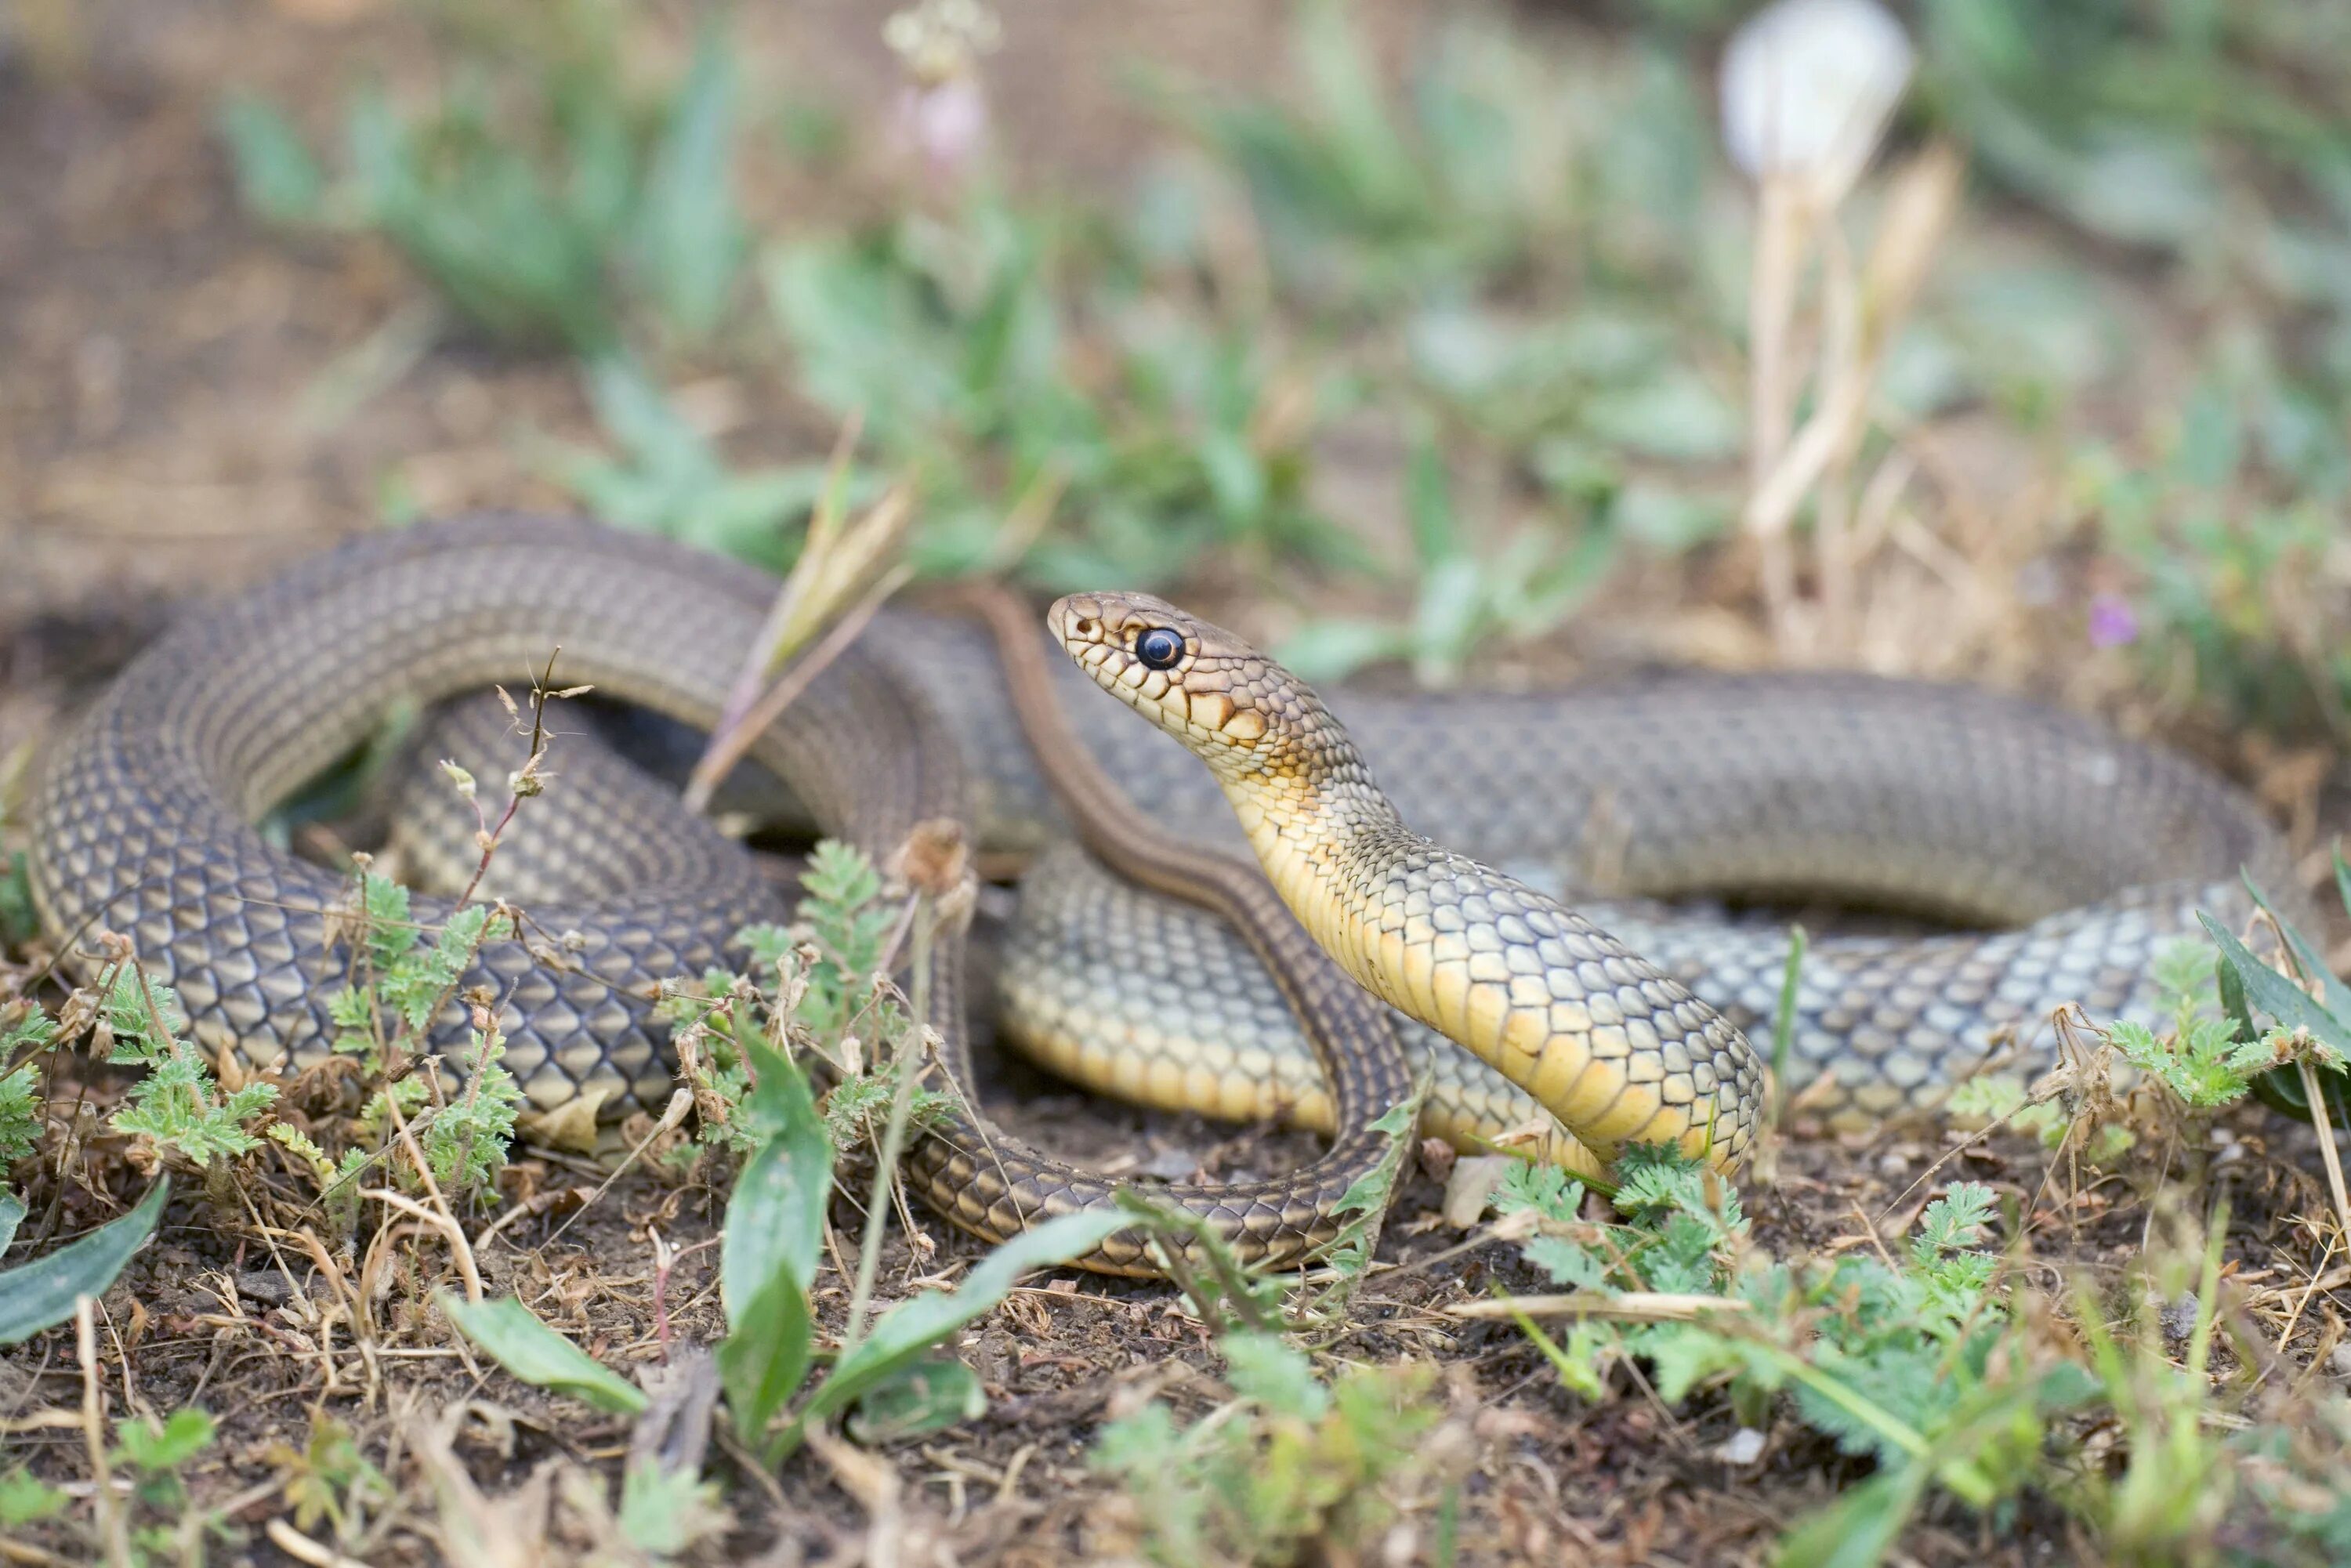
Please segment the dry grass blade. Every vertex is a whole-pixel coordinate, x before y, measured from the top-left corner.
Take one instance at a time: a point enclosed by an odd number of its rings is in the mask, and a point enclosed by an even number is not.
[[[910,575],[897,561],[914,516],[914,493],[904,483],[894,485],[853,520],[845,513],[841,496],[860,425],[852,419],[837,444],[825,492],[811,515],[800,553],[780,588],[684,793],[688,809],[701,810],[759,732],[782,708],[769,685],[789,666],[795,693],[847,644],[842,639],[820,636],[854,609],[867,619]]]
[[[1938,144],[1919,154],[1896,176],[1876,240],[1857,280],[1834,244],[1823,274],[1828,327],[1817,375],[1819,405],[1801,429],[1776,449],[1769,466],[1759,463],[1742,522],[1765,552],[1767,588],[1783,650],[1793,633],[1786,549],[1784,542],[1802,505],[1857,451],[1887,350],[1913,305],[1958,207],[1965,165],[1954,149]],[[1823,526],[1819,543],[1824,592],[1834,597],[1823,609],[1840,626],[1849,622],[1851,559],[1842,521],[1852,510],[1841,487],[1834,504],[1823,495]],[[1793,293],[1790,288],[1771,308],[1793,310]],[[1760,452],[1768,432],[1759,423],[1755,436]],[[1790,395],[1782,386],[1769,392],[1776,399]]]

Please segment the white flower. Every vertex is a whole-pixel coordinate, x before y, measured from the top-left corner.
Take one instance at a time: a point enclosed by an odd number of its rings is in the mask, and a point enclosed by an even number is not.
[[[1840,201],[1860,176],[1908,81],[1916,55],[1899,23],[1873,0],[1782,0],[1753,16],[1733,36],[1721,65],[1720,93],[1725,141],[1731,158],[1752,178],[1792,177],[1823,206]]]

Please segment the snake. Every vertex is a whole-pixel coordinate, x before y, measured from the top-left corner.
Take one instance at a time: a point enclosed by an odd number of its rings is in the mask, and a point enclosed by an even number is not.
[[[1629,1142],[1670,1141],[1732,1170],[1753,1144],[1763,1077],[1747,1037],[1781,1002],[1788,934],[1740,901],[1852,902],[1957,928],[1817,939],[1789,990],[1787,1091],[1834,1126],[1932,1108],[1993,1052],[2046,1053],[2033,1025],[2067,1001],[2107,1017],[2158,1016],[2154,958],[2203,912],[2241,919],[2248,876],[2297,914],[2285,842],[2252,801],[2204,768],[2071,714],[1970,687],[1851,674],[1670,673],[1553,693],[1315,691],[1233,635],[1143,595],[1092,594],[1058,602],[1025,650],[999,622],[887,609],[751,747],[819,830],[886,857],[925,821],[964,823],[977,846],[1028,862],[998,982],[998,1033],[1084,1085],[1225,1117],[1282,1116],[1335,1134],[1320,1159],[1273,1179],[1154,1186],[1258,1261],[1294,1262],[1336,1235],[1344,1194],[1384,1154],[1370,1124],[1426,1075],[1425,1132],[1591,1166]],[[50,747],[31,813],[31,883],[45,925],[78,973],[95,973],[90,931],[115,929],[180,997],[196,1040],[261,1068],[302,1066],[330,1051],[329,998],[349,981],[343,873],[294,855],[256,824],[373,733],[388,709],[528,680],[559,648],[559,678],[697,729],[717,721],[775,589],[757,574],[682,546],[579,520],[496,516],[410,527],[342,545],[171,627]],[[774,915],[772,885],[740,847],[586,737],[547,798],[517,815],[582,866],[515,938],[486,944],[467,984],[494,995],[509,1070],[542,1110],[593,1094],[606,1115],[662,1104],[673,1077],[660,987],[724,959],[741,928]],[[976,1103],[964,933],[951,923],[929,954],[930,1023],[953,1103],[909,1155],[908,1185],[951,1224],[992,1239],[1113,1198],[1121,1184],[1029,1148],[989,1124]],[[1110,1273],[1161,1270],[1147,1240],[1123,1233],[1080,1262]],[[433,1033],[444,1051],[466,1039],[467,1010],[453,1004]],[[1048,708],[1066,716],[1056,756],[1031,744]],[[451,899],[423,894],[414,917],[444,921]]]

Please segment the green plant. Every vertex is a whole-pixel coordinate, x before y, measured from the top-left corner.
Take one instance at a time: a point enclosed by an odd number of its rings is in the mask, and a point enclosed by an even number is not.
[[[600,517],[616,525],[652,531],[779,572],[798,555],[800,525],[822,496],[827,480],[824,465],[810,463],[739,474],[728,467],[712,442],[691,425],[637,362],[606,354],[588,361],[582,371],[599,421],[622,455],[616,459],[566,444],[549,448],[543,465]]]
[[[116,1064],[143,1064],[150,1070],[128,1090],[126,1104],[110,1118],[115,1128],[176,1154],[200,1169],[251,1151],[259,1142],[245,1124],[268,1109],[278,1094],[275,1086],[254,1082],[224,1095],[207,1063],[182,1037],[188,1024],[176,995],[125,956],[113,965],[99,1015],[114,1043],[108,1061]]]
[[[1611,151],[1637,156],[1610,160],[1596,143],[1629,118],[1621,100],[1602,110],[1584,87],[1618,99],[1601,80],[1562,85],[1559,63],[1490,22],[1457,21],[1416,50],[1414,79],[1399,93],[1384,81],[1352,8],[1337,0],[1296,5],[1291,55],[1297,91],[1279,99],[1235,96],[1160,76],[1145,81],[1159,111],[1238,178],[1249,201],[1278,282],[1313,310],[1354,312],[1439,288],[1461,291],[1551,266],[1578,240],[1592,181],[1650,178],[1649,203],[1690,193],[1687,144],[1674,177],[1658,183],[1660,144],[1626,138]],[[1171,213],[1159,222],[1163,248],[1191,252],[1197,230]]]
[[[883,883],[869,855],[852,845],[827,840],[815,846],[801,882],[802,894],[790,926],[752,925],[736,936],[748,958],[744,977],[714,969],[696,990],[675,989],[664,1000],[664,1014],[676,1030],[682,1067],[703,1114],[697,1143],[746,1155],[775,1134],[776,1128],[759,1122],[751,1071],[743,1042],[765,1034],[780,1034],[825,1067],[834,1082],[822,1104],[828,1131],[836,1152],[875,1144],[904,1073],[895,1046],[907,1036],[911,1014],[887,973],[887,948],[906,911],[883,896]],[[946,1094],[909,1084],[911,1124],[921,1126],[950,1103]]]
[[[279,110],[248,94],[227,99],[218,118],[248,207],[280,225],[378,231],[398,247],[466,320],[498,338],[601,352],[616,346],[632,319],[645,315],[678,342],[701,343],[716,332],[730,302],[749,242],[731,186],[735,142],[733,52],[719,32],[705,32],[686,74],[640,102],[625,77],[622,9],[605,0],[566,0],[546,6],[452,8],[442,40],[447,61],[434,103],[421,115],[405,112],[376,88],[355,94],[346,112],[346,172],[330,177]]]
[[[20,1467],[0,1474],[0,1526],[18,1528],[62,1514],[69,1500],[64,1491],[46,1484]]]
[[[1879,1474],[1790,1535],[1784,1561],[1815,1562],[1825,1542],[1846,1542],[1851,1563],[1878,1562],[1933,1486],[1985,1509],[2033,1479],[2052,1418],[2088,1399],[2093,1384],[2078,1367],[2042,1365],[1998,1285],[1998,1260],[1972,1245],[1995,1215],[1990,1190],[1962,1183],[1926,1208],[1906,1260],[1855,1254],[1796,1268],[1742,1251],[1745,1226],[1733,1198],[1702,1168],[1670,1150],[1635,1152],[1621,1167],[1613,1200],[1622,1223],[1590,1222],[1581,1218],[1583,1186],[1555,1171],[1528,1166],[1505,1181],[1497,1207],[1532,1219],[1526,1259],[1593,1303],[1562,1347],[1521,1312],[1520,1322],[1570,1387],[1592,1399],[1603,1396],[1608,1361],[1634,1356],[1650,1363],[1658,1396],[1676,1404],[1699,1387],[1723,1382],[1745,1425],[1760,1426],[1769,1398],[1785,1392],[1805,1421],[1850,1453],[1876,1458]]]
[[[910,214],[848,238],[786,242],[764,264],[769,301],[807,394],[845,418],[855,416],[879,451],[911,473],[925,501],[911,559],[927,576],[998,570],[1017,555],[1039,582],[1067,587],[1108,573],[1145,587],[1173,580],[1212,548],[1231,548],[1264,565],[1290,559],[1347,562],[1351,541],[1310,503],[1308,443],[1325,394],[1312,376],[1282,361],[1253,323],[1197,319],[1147,294],[1115,237],[980,194],[947,219]]]
[[[330,1415],[314,1414],[308,1439],[299,1450],[281,1442],[273,1442],[262,1455],[283,1477],[283,1497],[293,1511],[295,1526],[308,1534],[323,1523],[330,1527],[335,1540],[348,1545],[358,1539],[369,1511],[391,1502],[395,1495],[389,1480],[363,1454],[350,1427]]]
[[[0,1177],[9,1164],[33,1152],[41,1132],[41,1103],[38,1094],[37,1058],[47,1051],[57,1036],[55,1021],[31,1000],[22,999],[0,1005]],[[0,1179],[0,1190],[5,1190],[5,1179]]]
[[[968,1380],[936,1381],[926,1364],[958,1329],[998,1304],[1023,1273],[1081,1255],[1134,1220],[1120,1211],[1063,1216],[996,1248],[955,1291],[924,1292],[882,1313],[862,1338],[831,1358],[823,1372],[809,1297],[821,1254],[832,1184],[832,1146],[805,1076],[792,1059],[755,1035],[743,1042],[757,1082],[747,1113],[754,1124],[774,1129],[745,1165],[728,1205],[721,1252],[721,1291],[730,1325],[716,1352],[735,1429],[746,1443],[775,1465],[798,1447],[810,1425],[829,1420],[909,1378],[925,1379],[963,1410],[973,1386]],[[646,1406],[643,1392],[602,1368],[510,1298],[485,1303],[444,1302],[453,1319],[479,1346],[524,1380],[562,1389],[617,1413],[633,1414]]]
[[[200,1561],[204,1535],[225,1532],[224,1521],[213,1511],[193,1507],[183,1470],[213,1443],[218,1427],[214,1418],[199,1408],[181,1408],[160,1419],[154,1416],[117,1420],[110,1469],[128,1472],[132,1478],[131,1498],[135,1518],[144,1519],[130,1533],[132,1556],[138,1562]]]
[[[361,1111],[359,1127],[367,1143],[333,1160],[298,1130],[272,1131],[271,1136],[308,1166],[340,1227],[354,1218],[352,1179],[367,1161],[366,1147],[381,1146],[395,1125],[429,1111],[415,1131],[432,1178],[454,1199],[484,1197],[506,1160],[522,1101],[520,1087],[503,1065],[504,1040],[489,1006],[468,1003],[468,1041],[450,1057],[464,1081],[461,1090],[444,1094],[436,1074],[403,1074],[398,1070],[426,1052],[427,1033],[447,1012],[486,944],[512,936],[514,918],[501,906],[468,903],[449,914],[429,945],[413,917],[409,891],[362,865],[356,873],[345,917],[350,982],[328,998],[329,1014],[339,1029],[332,1048],[359,1059],[371,1075],[384,1081]]]
[[[1983,171],[2011,191],[2104,237],[2167,253],[2208,273],[2255,268],[2298,303],[2342,308],[2340,280],[2325,277],[2326,261],[2342,256],[2350,222],[2340,183],[2351,164],[2351,136],[2315,85],[2351,60],[2351,35],[2295,5],[2265,0],[2225,7],[2039,6],[2022,0],[1937,1],[1923,7],[1924,88],[1928,110],[1968,133]]]
[[[487,904],[471,904],[453,912],[428,946],[412,915],[410,890],[362,866],[355,877],[350,946],[354,960],[351,984],[328,997],[329,1014],[339,1029],[332,1046],[339,1052],[358,1057],[371,1073],[381,1073],[402,1061],[447,1004],[485,943],[512,936],[512,919]]]
[[[2175,943],[2157,956],[2152,977],[2168,999],[2171,1016],[2163,1037],[2136,1020],[2116,1020],[2107,1030],[2107,1038],[2130,1065],[2155,1077],[2188,1109],[2203,1111],[2235,1103],[2250,1091],[2258,1076],[2279,1066],[2281,1050],[2292,1050],[2291,1041],[2274,1033],[2245,1037],[2237,1019],[2220,1013],[2219,955],[2201,943]]]
[[[2179,700],[2206,703],[2230,717],[2293,735],[2320,727],[2339,737],[2351,727],[2351,668],[2341,616],[2330,597],[2313,589],[2327,578],[2336,501],[2351,490],[2351,444],[2342,436],[2344,394],[2291,382],[2245,354],[2225,355],[2179,408],[2175,428],[2147,460],[2115,448],[2093,448],[2076,463],[2075,480],[2085,514],[2125,575],[2104,615],[2091,622],[2092,641],[2131,646],[2155,681]]]
[[[1541,523],[1522,528],[1503,550],[1488,554],[1477,548],[1454,503],[1443,459],[1431,437],[1415,444],[1407,474],[1406,500],[1415,559],[1408,579],[1417,583],[1415,612],[1401,624],[1352,617],[1310,621],[1276,647],[1275,655],[1309,681],[1338,680],[1368,662],[1407,659],[1422,683],[1445,685],[1459,681],[1471,655],[1489,641],[1522,642],[1558,628],[1596,589],[1617,556],[1619,538],[1604,525],[1567,537]]]
[[[869,858],[851,846],[826,842],[812,855],[799,924],[789,932],[764,926],[743,933],[758,968],[775,977],[772,991],[721,973],[706,977],[704,997],[676,991],[668,1002],[686,1073],[720,1131],[707,1141],[746,1151],[722,1228],[720,1278],[728,1329],[715,1355],[737,1436],[776,1464],[796,1448],[810,1426],[860,1410],[877,1429],[907,1431],[965,1417],[979,1393],[975,1378],[942,1351],[958,1328],[999,1302],[1021,1273],[1078,1257],[1137,1220],[1121,1210],[1061,1216],[1004,1243],[973,1269],[958,1290],[921,1294],[863,1323],[873,1260],[872,1233],[861,1262],[848,1331],[836,1353],[820,1355],[810,1298],[824,1246],[840,1132],[820,1111],[801,1062],[830,1050],[846,1058],[854,1030],[894,1072],[891,1118],[901,1134],[914,1107],[904,1041],[921,1008],[902,1005],[886,983],[885,947],[900,921]],[[547,1328],[517,1299],[446,1305],[460,1328],[517,1375],[624,1414],[643,1410],[646,1396]],[[884,1134],[869,1214],[885,1214],[893,1139]],[[923,893],[910,910],[918,977],[930,911]]]
[[[1295,1563],[1319,1552],[1349,1559],[1374,1543],[1430,1470],[1422,1441],[1441,1418],[1433,1367],[1424,1364],[1350,1366],[1327,1385],[1317,1377],[1310,1358],[1275,1335],[1238,1333],[1219,1340],[1234,1399],[1204,1419],[1185,1427],[1164,1403],[1154,1401],[1107,1424],[1096,1440],[1091,1462],[1121,1481],[1138,1515],[1144,1549],[1152,1559],[1166,1564]]]

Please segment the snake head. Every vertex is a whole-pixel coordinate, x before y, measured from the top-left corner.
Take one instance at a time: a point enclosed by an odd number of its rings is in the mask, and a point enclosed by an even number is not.
[[[1155,597],[1138,593],[1073,594],[1056,601],[1048,612],[1048,625],[1064,650],[1095,682],[1184,742],[1222,776],[1266,772],[1295,733],[1293,711],[1314,701],[1289,673],[1233,635]]]

